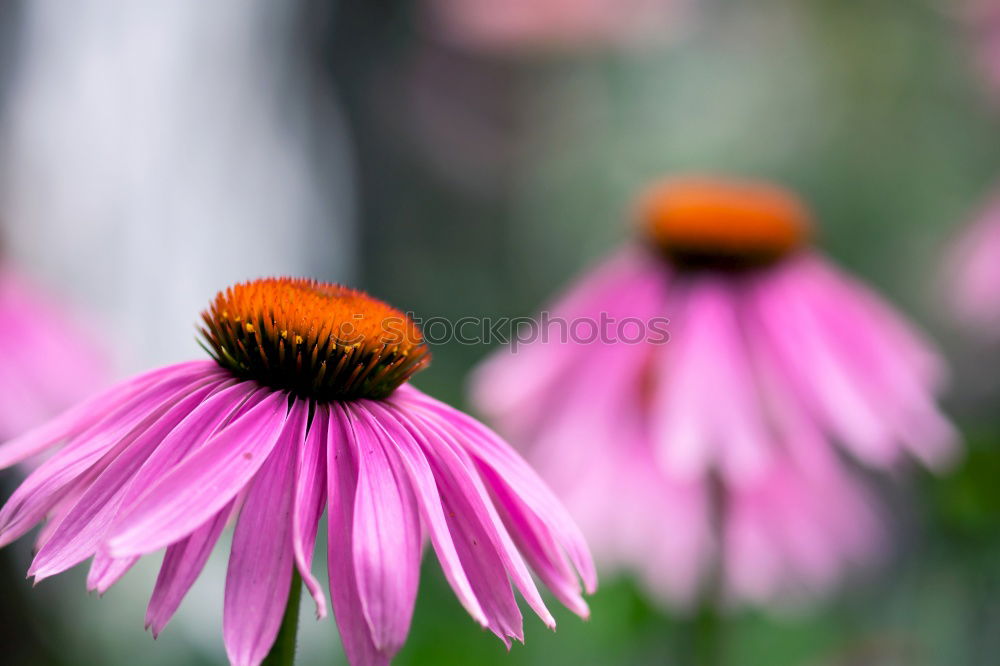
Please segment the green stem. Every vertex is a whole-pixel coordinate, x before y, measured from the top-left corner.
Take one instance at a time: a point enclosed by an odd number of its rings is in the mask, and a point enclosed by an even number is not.
[[[287,603],[279,632],[267,656],[262,663],[262,666],[293,666],[295,660],[296,644],[302,583],[297,569],[293,567],[293,574]]]
[[[692,621],[692,634],[691,638],[692,658],[692,663],[698,666],[720,666],[725,662],[723,640],[723,626],[724,620],[713,604],[709,602],[704,604]]]
[[[723,586],[724,574],[721,554],[717,551],[714,561],[711,566],[709,584],[701,605],[691,622],[691,663],[701,666],[723,666],[726,662],[726,620],[722,610]],[[723,544],[725,539],[724,528],[727,510],[726,491],[721,478],[713,474],[710,479],[711,520],[718,544]]]

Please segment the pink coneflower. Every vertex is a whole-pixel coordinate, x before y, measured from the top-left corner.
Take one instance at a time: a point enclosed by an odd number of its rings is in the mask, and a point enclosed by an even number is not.
[[[979,61],[987,83],[995,93],[1000,94],[1000,5],[994,0],[964,0],[962,6],[966,20],[972,30]]]
[[[978,218],[959,238],[952,249],[946,268],[951,305],[956,315],[964,323],[976,330],[990,336],[1000,336],[1000,196],[995,196]]]
[[[505,52],[577,48],[661,38],[673,28],[687,0],[503,0],[427,0],[433,23],[449,41],[478,50]]]
[[[686,605],[704,592],[709,578],[723,581],[721,593],[732,600],[761,601],[804,596],[825,590],[847,570],[847,563],[867,561],[879,551],[876,509],[850,471],[848,457],[875,468],[889,468],[910,453],[932,466],[941,463],[954,449],[954,432],[933,401],[944,372],[937,356],[913,328],[868,290],[809,247],[811,224],[807,208],[789,192],[767,184],[702,178],[670,181],[653,188],[640,207],[644,241],[624,248],[580,283],[549,312],[548,336],[493,357],[479,369],[473,384],[474,402],[517,442],[525,444],[536,467],[576,515],[600,561],[636,570],[663,598]],[[598,319],[606,322],[602,338],[588,345],[572,338],[574,329],[586,336]],[[645,336],[636,344],[635,321],[645,323]],[[665,317],[670,319],[668,345],[660,331]]]
[[[214,359],[170,366],[138,376],[77,407],[47,425],[0,447],[0,465],[9,465],[58,444],[64,445],[21,484],[0,513],[0,543],[7,544],[47,517],[29,573],[37,582],[93,557],[87,587],[104,593],[144,554],[167,548],[145,619],[155,636],[164,628],[199,573],[227,521],[236,520],[225,590],[223,626],[226,649],[232,664],[260,664],[276,638],[291,588],[297,595],[299,574],[315,600],[318,617],[326,614],[325,594],[310,570],[318,523],[327,508],[330,594],[345,651],[351,664],[386,664],[406,639],[415,600],[424,533],[428,535],[449,582],[467,612],[505,641],[522,638],[522,620],[509,581],[548,626],[555,625],[528,570],[528,566],[574,612],[586,616],[576,571],[591,591],[596,583],[587,548],[563,508],[517,453],[483,425],[404,383],[430,360],[416,325],[406,315],[356,290],[299,279],[268,279],[236,285],[219,294],[203,317],[204,345]]]
[[[0,319],[3,323],[0,336],[0,396],[0,440],[19,435],[68,407],[85,396],[86,392],[105,378],[105,360],[90,337],[78,327],[60,307],[9,266],[0,266]]]

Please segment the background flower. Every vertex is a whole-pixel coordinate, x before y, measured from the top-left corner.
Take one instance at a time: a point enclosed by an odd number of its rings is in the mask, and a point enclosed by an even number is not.
[[[615,2],[607,0],[512,0],[499,4],[485,0],[426,0],[431,23],[450,41],[475,49],[513,53],[520,51],[553,51],[571,48],[586,48],[603,45],[661,39],[675,30],[682,19],[689,0],[631,0]]]
[[[5,350],[0,356],[0,440],[18,435],[69,407],[90,391],[106,382],[110,373],[109,364],[104,351],[100,349],[93,333],[81,326],[74,316],[38,287],[29,284],[25,278],[8,265],[0,268],[0,318],[4,323],[0,349]]]
[[[990,202],[974,222],[955,243],[947,260],[946,276],[950,283],[948,295],[950,307],[960,321],[988,337],[993,337],[1000,333],[1000,199]]]
[[[496,353],[478,372],[472,385],[475,404],[528,452],[540,471],[569,501],[598,550],[636,570],[664,600],[688,607],[712,593],[733,601],[781,601],[829,591],[853,565],[882,554],[881,526],[868,492],[846,469],[844,458],[887,472],[911,456],[938,468],[955,454],[955,432],[933,402],[945,375],[940,358],[912,327],[876,296],[809,248],[810,213],[794,196],[772,185],[721,178],[677,178],[652,187],[638,208],[641,241],[621,251],[585,278],[548,312],[553,321],[650,321],[635,344],[604,336],[597,342],[566,337],[553,322],[549,339]],[[650,337],[655,317],[670,318],[670,341]]]

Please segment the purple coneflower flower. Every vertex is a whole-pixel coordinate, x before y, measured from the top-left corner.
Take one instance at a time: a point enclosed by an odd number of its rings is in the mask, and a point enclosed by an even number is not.
[[[844,455],[875,468],[889,468],[910,453],[931,466],[943,462],[954,449],[954,431],[933,400],[945,372],[936,354],[912,327],[871,292],[809,247],[811,221],[805,206],[789,192],[767,184],[702,178],[669,181],[652,189],[639,208],[644,241],[622,249],[550,309],[547,327],[535,342],[497,353],[479,369],[473,383],[474,401],[516,442],[526,445],[537,468],[575,514],[600,561],[632,568],[663,598],[686,605],[704,591],[708,579],[723,580],[722,594],[737,600],[761,601],[810,595],[829,587],[852,561],[866,561],[878,552],[879,524],[874,506],[850,472]],[[603,319],[601,337],[588,345],[573,336],[589,339]],[[669,344],[661,332],[669,317]]]
[[[576,48],[657,39],[672,31],[689,0],[508,0],[499,3],[492,0],[427,0],[434,22],[447,39],[464,46],[486,51],[507,52]]]
[[[985,81],[994,94],[1000,93],[1000,7],[995,0],[965,0],[959,6],[973,34],[975,46],[978,50],[978,58],[985,77]]]
[[[972,328],[986,335],[995,337],[1000,335],[1000,196],[995,196],[972,226],[959,237],[952,249],[947,265],[946,272],[952,307],[957,317]]]
[[[0,266],[0,321],[4,322],[0,334],[0,349],[5,350],[0,357],[0,440],[19,435],[65,409],[85,396],[87,390],[103,382],[106,376],[106,361],[91,338],[54,302],[9,266]]]
[[[198,575],[227,521],[236,521],[226,583],[223,622],[225,647],[233,664],[259,664],[275,640],[297,569],[314,599],[319,617],[326,614],[325,595],[310,569],[320,516],[328,510],[330,593],[344,648],[351,664],[386,664],[406,639],[416,595],[423,539],[427,534],[450,584],[467,612],[505,641],[522,638],[522,620],[509,581],[549,626],[555,625],[529,572],[529,565],[562,603],[586,616],[576,572],[593,591],[595,578],[587,548],[565,510],[521,458],[485,426],[404,383],[430,359],[417,326],[402,313],[355,290],[302,279],[266,279],[234,286],[219,294],[203,317],[203,343],[214,359],[170,366],[136,377],[75,408],[49,424],[0,447],[0,465],[9,465],[61,443],[62,447],[26,479],[0,511],[0,543],[7,544],[47,517],[29,573],[37,582],[93,557],[87,587],[104,593],[144,554],[167,548],[145,619],[155,635],[162,631]]]

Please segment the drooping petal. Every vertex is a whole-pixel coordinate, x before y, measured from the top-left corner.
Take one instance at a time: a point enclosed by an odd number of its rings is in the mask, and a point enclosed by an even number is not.
[[[147,489],[192,453],[198,450],[229,424],[257,405],[268,395],[269,391],[249,382],[238,382],[234,384],[227,381],[215,392],[200,402],[195,409],[164,437],[160,445],[146,461],[127,490],[122,501],[123,506],[129,506],[144,494]]]
[[[36,553],[43,547],[78,500],[88,490],[91,479],[84,477],[73,482],[57,503],[51,508],[46,517],[46,521],[39,530],[36,539],[34,551]]]
[[[0,446],[0,468],[4,468],[22,461],[64,440],[79,435],[100,422],[104,428],[110,427],[113,415],[124,411],[119,406],[141,401],[153,386],[162,387],[168,382],[190,383],[210,375],[218,376],[218,366],[211,362],[198,361],[160,368],[140,375],[108,389],[70,409],[54,419]]]
[[[291,533],[296,460],[305,439],[309,408],[307,401],[296,400],[291,407],[277,443],[251,483],[234,534],[226,581],[223,623],[224,640],[230,661],[234,666],[257,666],[267,655],[278,633],[288,597],[294,564]]]
[[[467,518],[470,525],[477,522],[511,578],[529,605],[549,627],[555,627],[555,621],[542,600],[535,584],[520,553],[516,549],[485,488],[476,471],[474,463],[450,433],[440,425],[440,420],[433,415],[415,413],[405,415],[415,429],[423,435],[422,440],[426,447],[425,452],[434,469],[440,487],[448,487],[449,491],[444,492],[446,504],[462,505],[463,509],[471,512]]]
[[[400,411],[395,411],[396,418],[408,428],[412,436],[424,449],[423,453],[430,466],[439,492],[449,538],[455,549],[459,562],[458,566],[469,581],[473,593],[487,621],[485,625],[510,648],[510,637],[523,641],[523,621],[508,578],[507,568],[495,545],[496,537],[488,533],[468,498],[464,497],[462,489],[451,473],[445,471],[433,450],[436,446],[430,439],[437,439],[437,435]]]
[[[370,411],[380,427],[384,429],[387,437],[393,442],[400,459],[406,470],[420,506],[423,524],[429,533],[431,541],[442,567],[444,574],[459,600],[473,618],[483,626],[488,626],[489,622],[468,580],[449,530],[435,478],[428,462],[416,440],[398,419],[395,410],[387,409],[380,401],[358,401],[364,408]]]
[[[480,471],[494,498],[499,512],[515,543],[529,564],[542,581],[564,605],[581,617],[589,618],[589,608],[581,595],[581,588],[574,572],[561,549],[547,529],[513,494],[491,469],[480,465]]]
[[[519,427],[521,407],[514,411],[484,411],[495,415],[498,426],[517,441],[530,443],[531,464],[554,490],[561,491],[576,484],[582,476],[586,476],[594,458],[603,456],[607,441],[621,441],[623,414],[648,401],[643,389],[650,384],[649,369],[652,359],[667,350],[664,313],[671,281],[660,272],[641,263],[631,268],[636,273],[625,276],[620,294],[604,294],[605,308],[595,303],[585,317],[601,330],[597,340],[585,345],[574,339],[565,339],[560,342],[572,351],[573,364],[561,375],[559,385],[533,395],[530,403],[543,410],[542,418],[530,430]],[[577,321],[561,315],[568,334],[577,326],[564,321]],[[510,362],[522,356],[523,349],[504,358]]]
[[[326,491],[326,453],[330,414],[328,405],[319,404],[315,406],[314,416],[304,443],[298,455],[293,509],[292,532],[293,549],[297,568],[316,605],[317,619],[325,617],[327,613],[326,598],[321,585],[311,571],[311,566],[319,522],[325,507]]]
[[[349,663],[353,666],[387,666],[392,655],[376,649],[361,603],[354,566],[353,547],[353,531],[356,491],[358,483],[358,471],[355,426],[351,417],[341,405],[331,407],[330,431],[327,442],[328,524],[328,566],[331,600],[342,644]]]
[[[116,559],[109,556],[105,550],[100,550],[95,555],[87,579],[87,589],[102,595],[124,575],[138,560],[138,556]]]
[[[765,603],[774,598],[782,572],[782,563],[766,530],[767,520],[756,503],[745,501],[731,505],[726,523],[723,541],[723,557],[728,593],[736,598],[756,603]]]
[[[145,623],[155,637],[161,633],[179,606],[183,598],[194,583],[205,565],[233,510],[233,504],[230,503],[187,537],[167,548],[151,597],[147,610]]]
[[[567,553],[583,580],[585,589],[591,594],[596,588],[597,580],[595,567],[582,534],[562,504],[552,493],[525,460],[495,433],[471,417],[441,402],[427,396],[412,386],[404,385],[399,388],[386,403],[398,405],[401,414],[419,414],[432,419],[436,426],[452,433],[452,439],[463,442],[469,454],[495,471],[513,491],[549,528]]]
[[[29,569],[29,574],[38,581],[63,571],[93,555],[121,505],[124,496],[138,470],[172,430],[195,410],[207,396],[221,388],[223,384],[209,384],[184,397],[147,429],[129,442],[127,446],[106,468],[89,487],[63,519],[58,527],[38,553]]]
[[[759,603],[788,600],[801,601],[825,592],[844,576],[853,563],[878,559],[881,541],[879,520],[863,489],[839,466],[814,469],[801,467],[793,460],[781,460],[760,483],[733,489],[727,500],[726,544],[724,569],[732,597]]]
[[[413,494],[397,460],[381,436],[381,431],[371,422],[369,412],[346,403],[345,408],[354,420],[358,460],[358,483],[355,497],[352,541],[355,573],[362,606],[376,649],[393,654],[402,646],[408,632],[416,597],[422,544],[418,509]]]
[[[506,647],[510,648],[512,638],[523,642],[523,619],[512,590],[503,562],[490,542],[490,536],[474,516],[474,511],[457,490],[445,483],[442,491],[446,520],[464,570],[469,578],[472,588],[488,619],[488,628],[503,641]]]
[[[19,486],[0,512],[0,545],[4,545],[21,536],[36,523],[69,493],[72,488],[83,484],[88,485],[138,436],[157,421],[176,401],[208,384],[220,381],[218,374],[208,379],[203,378],[192,381],[169,380],[158,386],[153,396],[146,396],[137,404],[131,404],[110,414],[108,418],[115,424],[102,431],[99,424],[77,438],[56,455],[43,463]]]
[[[219,432],[210,440],[146,491],[109,533],[108,546],[112,555],[119,557],[150,552],[179,540],[203,524],[233,498],[253,477],[267,458],[285,428],[288,396],[282,392],[274,392]]]
[[[705,475],[714,464],[733,480],[744,480],[763,470],[768,454],[767,434],[761,422],[760,407],[755,397],[754,377],[747,363],[737,308],[729,283],[722,278],[703,277],[691,283],[684,298],[686,305],[668,351],[663,357],[657,376],[660,386],[652,402],[651,420],[653,443],[668,474],[681,478],[692,478]],[[718,402],[721,395],[726,395],[726,409],[719,410]]]
[[[805,291],[804,303],[829,339],[829,345],[837,354],[845,368],[856,376],[858,389],[878,407],[878,412],[900,441],[929,466],[938,468],[948,462],[956,450],[957,438],[954,427],[948,422],[934,402],[934,393],[944,373],[941,360],[934,354],[929,343],[920,344],[916,331],[908,330],[865,287],[834,271],[833,267],[818,259],[803,263],[799,287]]]
[[[770,461],[773,445],[773,434],[765,424],[766,414],[760,399],[759,381],[751,365],[742,327],[743,311],[741,304],[744,299],[739,284],[718,283],[701,285],[699,299],[710,299],[708,306],[713,311],[712,342],[716,350],[716,357],[710,371],[714,373],[713,382],[718,396],[727,391],[726,409],[716,411],[715,424],[716,438],[725,445],[719,456],[719,467],[732,483],[747,483],[764,472]]]
[[[994,192],[968,229],[964,229],[949,251],[944,268],[949,305],[957,320],[987,340],[995,340],[1000,330],[1000,264],[997,260],[997,254],[1000,247],[1000,194]],[[992,38],[985,40],[990,43],[991,69],[995,74],[1000,74],[1000,37],[1000,30],[993,27],[982,32],[990,34]],[[996,4],[988,0],[972,3],[995,9]],[[994,17],[989,23],[992,27],[1000,24]]]
[[[855,319],[866,322],[866,330],[873,335],[872,343],[883,346],[886,351],[891,352],[891,358],[902,360],[929,390],[940,389],[948,378],[949,371],[943,358],[930,339],[879,296],[872,289],[819,255],[814,254],[801,257],[797,265],[789,266],[789,273],[800,270],[835,302],[836,306],[844,307],[842,320]]]
[[[506,348],[499,350],[474,372],[471,383],[472,399],[478,411],[502,421],[504,434],[523,438],[536,430],[541,423],[548,423],[554,412],[553,406],[567,404],[564,392],[577,385],[572,376],[586,370],[586,363],[581,367],[581,356],[588,356],[585,349],[570,337],[569,322],[595,321],[602,312],[612,321],[661,315],[665,289],[669,279],[661,268],[661,262],[655,261],[644,248],[627,247],[599,265],[545,311],[552,313],[552,319],[541,322],[535,339],[518,345],[515,354]]]
[[[796,393],[829,430],[860,460],[874,466],[887,466],[898,458],[898,448],[893,441],[893,436],[875,407],[856,387],[857,378],[847,371],[828,344],[829,338],[807,311],[802,301],[800,287],[788,281],[763,280],[754,284],[750,295],[755,317],[771,344],[776,358],[781,364]]]

